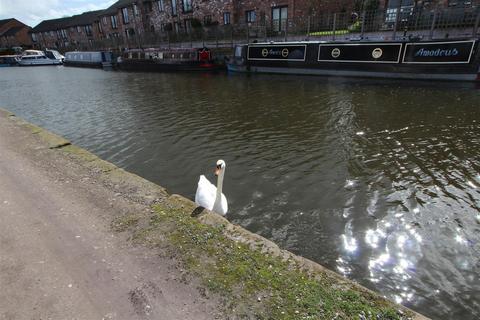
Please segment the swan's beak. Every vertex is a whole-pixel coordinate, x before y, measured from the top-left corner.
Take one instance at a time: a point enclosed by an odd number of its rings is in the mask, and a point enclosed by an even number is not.
[[[220,173],[221,169],[218,167],[216,167],[215,170],[215,176],[218,176]]]

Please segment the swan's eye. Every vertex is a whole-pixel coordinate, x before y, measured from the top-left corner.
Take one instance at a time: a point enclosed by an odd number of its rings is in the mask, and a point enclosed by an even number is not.
[[[221,169],[221,165],[217,165],[216,167],[217,169]]]

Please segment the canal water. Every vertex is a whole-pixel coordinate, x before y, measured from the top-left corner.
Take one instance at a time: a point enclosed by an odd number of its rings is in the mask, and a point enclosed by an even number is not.
[[[396,301],[436,319],[478,319],[480,315],[480,91],[472,84],[331,79],[310,77],[125,73],[63,67],[36,67],[32,68],[1,68],[0,73],[0,105],[28,120],[62,135],[103,158],[164,186],[172,193],[179,193],[193,199],[199,174],[206,174],[211,181],[216,160],[222,158],[227,162],[224,191],[229,201],[229,220],[276,242],[282,247],[318,262]]]

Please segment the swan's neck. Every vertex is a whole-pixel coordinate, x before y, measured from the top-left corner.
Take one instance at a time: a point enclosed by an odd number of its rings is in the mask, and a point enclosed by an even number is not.
[[[223,182],[225,169],[224,169],[220,171],[220,172],[217,179],[217,190],[216,194],[215,203],[220,203],[221,201],[221,197],[223,186]]]

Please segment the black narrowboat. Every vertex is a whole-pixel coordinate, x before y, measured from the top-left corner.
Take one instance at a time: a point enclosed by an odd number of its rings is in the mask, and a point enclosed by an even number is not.
[[[406,79],[473,81],[480,81],[480,56],[477,39],[457,40],[425,41],[357,41],[321,42],[315,41],[254,43],[236,46],[233,57],[228,65],[229,72],[268,73],[354,77],[364,77]]]
[[[212,59],[212,52],[207,48],[170,48],[166,49],[154,48],[148,49],[134,49],[125,51],[117,62],[120,69],[131,71],[162,72],[215,72],[226,68],[225,66]]]

